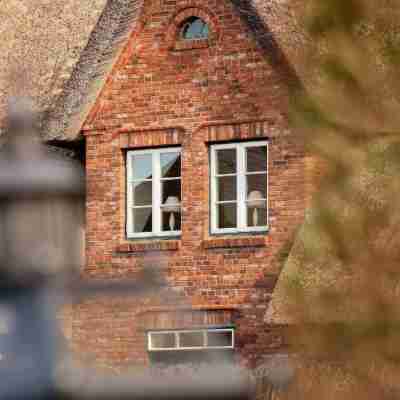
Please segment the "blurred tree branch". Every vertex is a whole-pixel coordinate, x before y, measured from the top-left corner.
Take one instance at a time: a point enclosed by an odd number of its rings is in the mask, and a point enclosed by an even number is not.
[[[392,1],[339,0],[309,0],[304,9],[303,19],[310,37],[309,55],[313,78],[307,84],[307,89],[294,93],[291,120],[295,130],[301,132],[308,149],[320,162],[317,167],[325,170],[324,178],[318,183],[312,206],[285,266],[275,298],[281,315],[287,315],[294,327],[290,335],[294,348],[305,369],[309,360],[324,360],[320,371],[313,370],[315,386],[301,391],[303,398],[336,398],[339,391],[342,399],[353,397],[355,392],[366,399],[393,398],[400,388],[396,378],[400,371],[399,335],[400,331],[399,295],[400,279],[399,263],[400,257],[399,239],[400,213],[400,141],[398,130],[400,126],[400,68],[400,5]],[[327,374],[321,370],[340,365],[341,373]]]

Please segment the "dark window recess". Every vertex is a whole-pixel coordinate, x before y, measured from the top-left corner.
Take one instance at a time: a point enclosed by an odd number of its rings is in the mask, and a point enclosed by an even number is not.
[[[191,17],[185,21],[182,26],[181,31],[181,39],[186,40],[193,40],[208,39],[209,35],[209,28],[206,22],[200,18],[196,17]]]
[[[174,351],[170,352],[166,351],[153,352],[149,352],[150,363],[154,366],[167,366],[181,364],[195,365],[207,363],[212,364],[222,364],[220,363],[234,364],[234,349],[215,349],[211,350]]]
[[[211,331],[213,332],[208,332],[208,346],[209,348],[218,347],[227,347],[232,346],[232,339],[233,341],[232,332],[230,331]]]

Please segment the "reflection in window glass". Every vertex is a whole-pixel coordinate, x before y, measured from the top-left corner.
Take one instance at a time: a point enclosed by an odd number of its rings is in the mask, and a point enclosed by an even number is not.
[[[208,334],[208,347],[231,347],[233,344],[233,332],[231,331],[209,331]]]
[[[143,154],[139,155],[135,155],[133,158],[132,167],[133,175],[133,179],[137,180],[152,179],[152,155],[150,154]]]
[[[202,331],[198,331],[196,332],[180,332],[179,335],[179,346],[182,347],[203,347],[204,345],[204,335]]]
[[[176,338],[175,333],[169,333],[163,332],[157,333],[153,332],[150,334],[151,342],[151,348],[163,349],[168,348],[175,348],[176,346]]]
[[[209,35],[209,28],[206,22],[200,18],[193,16],[186,20],[183,25],[181,31],[181,36],[183,40],[190,40],[207,39]]]
[[[163,178],[180,177],[181,175],[181,157],[180,153],[173,153],[169,152],[171,153],[162,153],[160,156],[162,175]]]

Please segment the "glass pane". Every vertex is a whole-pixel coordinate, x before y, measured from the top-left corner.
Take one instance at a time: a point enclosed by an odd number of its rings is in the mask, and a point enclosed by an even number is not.
[[[233,333],[230,331],[214,331],[212,332],[208,332],[208,347],[231,347],[232,345]]]
[[[157,348],[161,349],[166,348],[174,348],[176,347],[175,334],[173,333],[152,333],[150,334],[151,340],[151,348]]]
[[[236,228],[237,226],[237,205],[235,204],[221,204],[219,205],[218,206],[218,228],[222,229],[225,228]]]
[[[217,195],[218,201],[229,201],[236,200],[237,194],[237,177],[235,176],[231,176],[227,177],[223,177],[217,178]]]
[[[236,149],[225,149],[221,150],[217,150],[216,152],[217,158],[217,174],[231,174],[236,173]]]
[[[181,175],[181,157],[180,153],[162,153],[160,157],[161,163],[161,165],[162,177],[166,178],[173,177],[180,177]]]
[[[267,171],[267,146],[261,146],[259,147],[249,147],[246,149],[247,163],[247,172],[260,172]]]
[[[267,226],[267,210],[264,206],[264,208],[260,208],[250,207],[248,205],[247,210],[247,226],[250,227],[256,227]]]
[[[182,347],[204,347],[204,337],[203,332],[181,332],[179,337],[179,346]]]
[[[187,40],[202,39],[207,39],[209,34],[209,28],[207,24],[201,19],[197,17],[191,17],[184,23],[181,34],[183,39]]]
[[[267,174],[258,174],[256,175],[247,175],[247,200],[252,201],[256,204],[261,204],[256,200],[262,199],[266,199],[267,195]]]
[[[181,180],[179,179],[177,180],[172,180],[162,181],[162,205],[164,206],[171,205],[180,204],[181,198]]]
[[[152,177],[152,155],[150,154],[146,154],[142,155],[134,155],[133,158],[132,167],[133,179],[138,180],[151,179]]]
[[[151,206],[152,204],[152,182],[150,181],[146,181],[142,182],[134,183],[133,188],[134,191],[133,196],[133,201],[135,206],[144,206],[146,205]]]
[[[179,211],[175,212],[171,212],[163,210],[162,215],[162,229],[164,232],[171,231],[181,231],[181,212],[179,208]]]
[[[139,233],[145,233],[152,232],[152,209],[150,208],[141,208],[139,209],[134,209],[133,212],[134,232]]]

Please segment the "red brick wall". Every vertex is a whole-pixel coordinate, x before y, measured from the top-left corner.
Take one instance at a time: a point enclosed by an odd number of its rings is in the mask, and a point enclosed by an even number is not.
[[[280,70],[273,67],[230,1],[148,0],[146,4],[139,30],[133,34],[84,128],[87,140],[87,267],[83,272],[86,276],[100,278],[131,277],[150,265],[155,265],[171,286],[169,293],[134,299],[112,298],[94,300],[75,306],[73,316],[73,346],[81,355],[90,353],[98,363],[119,368],[148,363],[142,315],[157,309],[163,319],[177,305],[205,311],[232,310],[231,317],[237,328],[236,341],[238,361],[252,366],[263,353],[280,350],[281,340],[275,329],[264,324],[263,318],[289,242],[303,217],[305,200],[304,189],[304,156],[301,143],[287,127],[288,96],[285,83],[288,79]],[[214,237],[209,234],[209,143],[252,138],[269,138],[269,192],[270,232],[266,234]],[[125,154],[127,149],[177,144],[182,146],[182,195],[183,217],[181,238],[172,241],[127,240],[125,236]],[[213,33],[210,42],[201,42],[192,50],[175,41],[175,25],[193,13],[202,16],[209,22]]]

